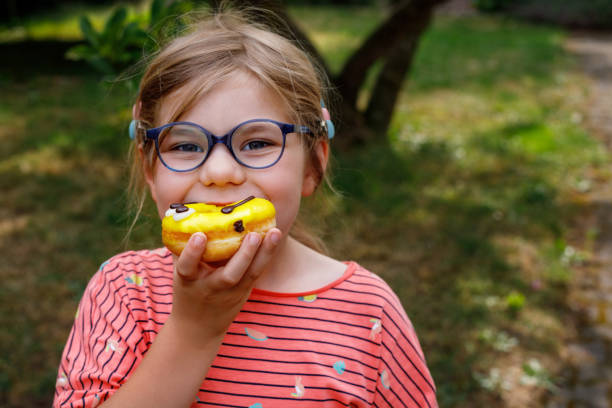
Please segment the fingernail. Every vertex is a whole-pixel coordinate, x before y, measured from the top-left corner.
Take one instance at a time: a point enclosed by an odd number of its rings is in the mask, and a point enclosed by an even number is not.
[[[260,239],[260,234],[258,233],[250,233],[248,239],[249,239],[249,243],[255,245],[259,243]]]
[[[271,233],[270,240],[273,245],[277,245],[280,241],[281,237],[281,234],[278,232],[274,231],[272,232]]]
[[[204,238],[199,234],[194,234],[192,237],[192,244],[197,247],[202,247],[204,244]]]

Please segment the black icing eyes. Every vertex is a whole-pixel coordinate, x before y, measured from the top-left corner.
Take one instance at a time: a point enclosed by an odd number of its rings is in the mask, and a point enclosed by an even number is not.
[[[244,232],[245,228],[242,220],[238,220],[233,224],[234,226],[235,231],[239,233]]]
[[[170,208],[175,210],[176,212],[177,213],[181,213],[186,212],[190,209],[181,203],[174,203],[170,205]]]

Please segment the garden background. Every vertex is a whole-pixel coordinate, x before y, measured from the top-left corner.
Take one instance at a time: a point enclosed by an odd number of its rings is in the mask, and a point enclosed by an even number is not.
[[[571,300],[578,277],[583,280],[585,270],[596,273],[597,244],[605,233],[593,219],[594,197],[610,183],[610,158],[604,133],[592,125],[593,82],[568,45],[575,36],[574,26],[589,27],[584,21],[567,22],[567,13],[543,23],[541,9],[510,8],[505,2],[467,1],[453,1],[439,8],[421,38],[386,134],[364,145],[338,151],[333,164],[333,183],[341,195],[327,191],[307,205],[326,215],[308,220],[322,231],[335,257],[356,260],[385,278],[399,295],[418,332],[443,407],[532,407],[581,402],[579,393],[567,395],[577,382],[571,347],[580,336],[583,321]],[[126,241],[126,231],[134,215],[127,204],[127,131],[135,91],[128,81],[109,81],[84,62],[65,59],[65,51],[83,39],[78,17],[88,15],[99,30],[116,9],[114,4],[87,6],[69,3],[0,24],[0,142],[0,280],[0,406],[13,407],[49,406],[52,398],[59,358],[85,285],[101,263],[123,249],[161,246],[159,221],[151,205]],[[371,31],[387,17],[389,4],[377,0],[345,4],[290,2],[288,10],[323,56],[334,73]],[[612,300],[587,311],[595,321],[612,332]],[[131,3],[128,8],[130,16],[146,15],[149,2]],[[372,67],[370,85],[359,94],[358,105],[364,107],[379,66]],[[603,399],[612,395],[611,375],[603,382]],[[612,357],[609,341],[597,356]],[[348,131],[340,116],[336,121],[340,134]]]

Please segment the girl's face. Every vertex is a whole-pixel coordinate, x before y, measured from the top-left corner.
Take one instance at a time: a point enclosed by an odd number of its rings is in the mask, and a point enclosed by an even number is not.
[[[288,233],[298,213],[301,197],[311,194],[316,188],[317,178],[313,169],[308,165],[307,152],[298,134],[287,134],[285,149],[280,160],[271,167],[263,169],[253,169],[245,167],[236,162],[227,147],[217,143],[202,166],[190,172],[182,173],[169,170],[157,159],[151,169],[145,169],[146,179],[161,218],[172,202],[204,202],[218,204],[226,204],[238,201],[251,195],[267,199],[273,203],[276,209],[277,226],[284,234]],[[224,135],[238,124],[251,119],[270,119],[282,122],[292,123],[280,98],[249,74],[238,72],[228,80],[218,85],[205,95],[187,112],[177,120],[196,123],[217,135]],[[167,123],[175,106],[180,103],[184,93],[180,90],[162,100],[158,125]],[[315,149],[324,169],[327,160],[327,144],[321,141]]]

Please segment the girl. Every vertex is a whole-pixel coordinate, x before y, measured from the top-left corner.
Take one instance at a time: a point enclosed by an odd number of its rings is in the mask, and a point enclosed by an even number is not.
[[[188,34],[171,42],[153,59],[142,80],[134,111],[134,170],[155,201],[161,218],[171,203],[188,202],[231,203],[252,195],[270,200],[277,210],[277,226],[262,237],[255,233],[246,236],[238,252],[224,265],[208,265],[198,261],[206,246],[206,235],[195,233],[179,258],[164,249],[123,253],[105,262],[90,282],[83,297],[60,363],[54,407],[178,407],[197,406],[236,407],[436,407],[435,388],[415,333],[397,297],[383,281],[354,262],[340,262],[323,254],[312,239],[295,224],[302,197],[312,195],[323,179],[329,156],[330,124],[322,107],[322,80],[306,55],[293,43],[235,12],[225,11],[207,18]],[[169,132],[146,131],[181,121],[167,127],[189,133],[189,143],[170,148],[192,151],[202,159],[196,165],[167,160]],[[243,144],[234,142],[255,122],[266,137]],[[275,156],[253,162],[244,152],[272,147]],[[226,143],[210,143],[205,132],[229,137]],[[279,123],[298,125],[286,132]]]

